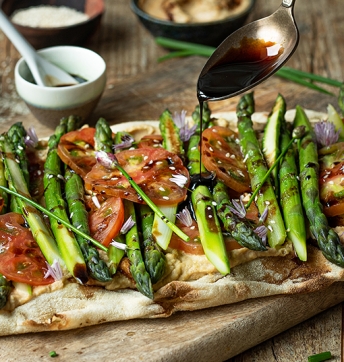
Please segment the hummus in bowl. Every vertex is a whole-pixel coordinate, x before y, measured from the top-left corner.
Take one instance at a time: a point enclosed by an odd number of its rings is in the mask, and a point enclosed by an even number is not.
[[[145,28],[155,37],[164,37],[172,39],[212,46],[218,46],[226,37],[239,28],[244,25],[255,3],[255,0],[131,0],[131,9]]]
[[[139,5],[142,10],[154,17],[159,19],[176,22],[177,23],[202,23],[222,20],[228,17],[234,16],[244,12],[250,7],[250,0],[140,0]]]

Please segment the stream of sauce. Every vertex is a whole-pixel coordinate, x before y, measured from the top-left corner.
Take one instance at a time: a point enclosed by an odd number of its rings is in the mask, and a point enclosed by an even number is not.
[[[203,130],[203,105],[205,101],[219,100],[219,98],[229,98],[241,91],[252,86],[280,65],[280,57],[284,50],[282,46],[273,42],[260,39],[255,39],[244,37],[237,49],[233,47],[223,54],[215,64],[206,72],[200,76],[197,86],[197,96],[200,108],[200,129]],[[202,136],[200,139],[200,152],[202,155]]]

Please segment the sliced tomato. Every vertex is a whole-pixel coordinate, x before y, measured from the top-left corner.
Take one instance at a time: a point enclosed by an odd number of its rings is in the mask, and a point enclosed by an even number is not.
[[[62,161],[66,164],[73,170],[82,177],[85,177],[88,172],[92,169],[96,162],[94,148],[95,141],[94,140],[95,132],[95,128],[88,127],[79,130],[70,132],[62,136],[59,143],[58,148],[58,154]]]
[[[105,246],[108,246],[112,240],[114,238],[118,235],[122,226],[124,222],[124,208],[123,203],[121,198],[117,197],[110,197],[102,203],[100,208],[90,213],[89,218],[89,223],[91,235],[92,237]]]
[[[14,213],[8,213],[0,216],[0,272],[8,279],[12,281],[25,283],[34,286],[51,284],[55,280],[51,277],[43,278],[47,269],[45,259],[38,245],[34,239],[30,230],[22,226],[25,221],[21,215]]]
[[[150,199],[157,205],[176,205],[185,199],[189,182],[189,173],[178,156],[161,148],[147,147],[139,149],[129,150],[120,152],[116,155],[118,162],[141,188]],[[99,193],[124,198],[135,202],[142,203],[143,201],[136,192],[130,185],[128,180],[124,177],[118,169],[109,169],[97,163],[87,175],[84,179],[85,183],[85,189],[94,193]],[[178,186],[176,183],[170,180],[175,175],[182,175],[186,177],[186,184],[182,187]]]
[[[201,255],[205,254],[200,240],[198,227],[197,222],[193,220],[192,226],[186,226],[178,220],[177,220],[176,224],[185,234],[189,236],[190,240],[187,242],[183,240],[173,232],[169,246],[169,247],[173,249],[181,250],[190,254]],[[243,248],[232,238],[224,237],[226,249],[228,251]]]
[[[187,253],[198,255],[205,254],[200,240],[198,227],[196,221],[193,220],[192,226],[186,226],[177,219],[176,224],[185,234],[189,236],[190,240],[186,242],[180,238],[177,234],[173,233],[170,242],[169,247],[173,249],[181,250]]]
[[[211,172],[215,172],[216,176],[226,184],[230,188],[240,193],[250,191],[250,180],[240,149],[238,142],[238,134],[227,128],[218,126],[214,126],[203,131],[202,136],[202,161],[206,169]]]
[[[138,148],[151,147],[162,147],[163,137],[160,135],[147,135],[143,137],[142,138],[138,143]]]
[[[327,147],[325,147],[319,150],[319,183],[320,199],[324,206],[323,210],[326,216],[332,217],[344,214],[344,143],[340,142]]]

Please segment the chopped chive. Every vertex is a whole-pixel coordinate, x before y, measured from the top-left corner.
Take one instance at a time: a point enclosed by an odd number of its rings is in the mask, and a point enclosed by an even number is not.
[[[308,357],[308,362],[320,362],[328,360],[332,358],[331,352],[327,351],[328,352],[324,352],[317,354],[313,355]]]
[[[59,355],[54,351],[52,351],[49,353],[50,357],[56,357]]]
[[[31,199],[28,198],[22,195],[17,192],[11,190],[6,187],[0,185],[0,189],[25,201],[35,207],[42,212],[47,215],[54,218],[60,222],[62,224],[77,234],[93,243],[96,246],[106,252],[108,251],[107,247],[106,247],[97,241],[81,231],[69,223],[61,219],[53,213],[48,210]]]

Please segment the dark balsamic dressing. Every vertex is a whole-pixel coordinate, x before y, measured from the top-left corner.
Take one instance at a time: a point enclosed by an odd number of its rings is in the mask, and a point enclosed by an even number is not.
[[[198,80],[197,89],[197,94],[200,110],[200,129],[203,130],[203,102],[228,98],[248,89],[263,78],[280,65],[280,57],[284,50],[281,45],[270,41],[267,42],[261,39],[255,39],[244,37],[238,48],[231,48],[220,56],[217,61],[207,71],[203,70]],[[200,138],[200,152],[202,155],[202,135]],[[202,180],[201,170],[200,172],[200,179]]]

